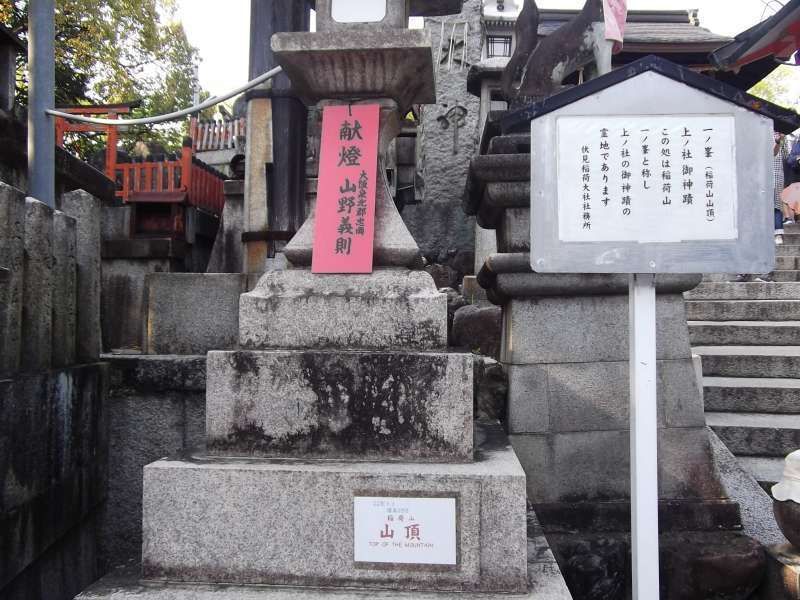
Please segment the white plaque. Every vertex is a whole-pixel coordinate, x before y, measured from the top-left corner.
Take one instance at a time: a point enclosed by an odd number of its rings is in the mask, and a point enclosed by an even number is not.
[[[456,513],[456,498],[358,497],[354,497],[354,561],[362,563],[381,563],[454,566],[458,564]]]
[[[386,0],[332,0],[332,18],[336,21],[342,23],[365,23],[380,22],[385,18],[387,10],[387,4]]]
[[[558,235],[561,242],[632,242],[649,243],[737,239],[737,194],[734,117],[721,115],[617,116],[595,116],[562,116],[557,119]]]

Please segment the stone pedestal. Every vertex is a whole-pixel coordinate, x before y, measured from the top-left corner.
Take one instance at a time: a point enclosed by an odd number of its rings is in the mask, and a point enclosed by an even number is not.
[[[581,578],[581,553],[589,554],[612,573],[616,545],[627,553],[630,518],[630,483],[628,283],[627,275],[534,274],[530,265],[530,141],[520,144],[521,131],[483,141],[489,153],[473,158],[464,207],[483,227],[496,230],[498,253],[488,257],[477,277],[492,302],[503,307],[501,358],[509,374],[507,432],[526,472],[528,497],[552,541],[568,582]],[[657,321],[659,485],[661,530],[673,535],[684,532],[704,533],[696,538],[706,545],[684,549],[686,564],[701,565],[708,562],[708,554],[724,556],[730,547],[730,571],[751,579],[758,576],[761,565],[752,549],[734,552],[740,520],[738,505],[727,498],[715,465],[704,418],[703,403],[692,360],[682,293],[701,283],[700,275],[657,277]],[[729,598],[728,582],[719,582],[719,589],[701,589],[696,581],[697,597]],[[663,570],[665,590],[683,589],[678,571]],[[736,589],[758,584],[751,581],[735,582]],[[587,549],[598,542],[598,551]]]

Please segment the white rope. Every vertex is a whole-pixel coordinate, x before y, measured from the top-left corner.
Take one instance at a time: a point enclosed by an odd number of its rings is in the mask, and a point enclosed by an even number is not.
[[[72,121],[99,125],[118,126],[125,126],[155,124],[170,121],[178,120],[211,107],[240,94],[265,82],[282,72],[282,68],[278,66],[234,90],[221,96],[216,96],[194,106],[178,111],[160,116],[135,119],[105,119],[72,114],[50,109],[44,111],[49,115],[63,118]]]

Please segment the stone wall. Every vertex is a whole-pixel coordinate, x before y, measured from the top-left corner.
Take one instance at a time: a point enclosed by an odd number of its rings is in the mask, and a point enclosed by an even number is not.
[[[100,339],[100,315],[99,200],[82,192],[64,195],[58,205],[63,210],[54,210],[0,181],[0,266],[5,270],[0,289],[0,597],[14,599],[67,600],[98,576],[96,518],[105,497],[107,473],[107,429],[105,411],[107,368],[99,362]]]
[[[109,479],[107,501],[99,523],[102,533],[100,555],[102,567],[107,570],[123,564],[130,559],[139,559],[141,555],[142,527],[142,474],[144,465],[204,443],[206,356],[167,357],[163,356],[143,357],[120,356],[110,359],[110,387],[108,400],[109,438],[109,469],[113,476]]]
[[[431,34],[435,66],[441,55],[441,62],[436,69],[437,104],[423,106],[418,143],[422,146],[419,158],[424,182],[423,203],[404,207],[403,218],[428,261],[450,265],[454,262],[469,265],[468,270],[472,270],[471,259],[465,260],[465,254],[471,256],[474,251],[474,219],[463,214],[461,202],[470,161],[478,143],[480,104],[479,99],[468,94],[466,84],[469,66],[480,60],[482,37],[480,0],[466,0],[461,15],[425,19],[425,27]],[[467,110],[460,128],[448,121],[448,113],[459,106]],[[451,61],[448,55],[454,22],[458,41]],[[466,63],[462,62],[464,22],[468,26]]]

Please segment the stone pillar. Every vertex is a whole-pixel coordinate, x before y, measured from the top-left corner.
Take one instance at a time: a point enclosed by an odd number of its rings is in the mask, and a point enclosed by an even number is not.
[[[471,65],[480,61],[483,39],[482,0],[466,0],[459,14],[425,18],[425,28],[430,34],[433,48],[436,79],[436,103],[422,106],[417,134],[420,150],[418,167],[424,183],[422,203],[403,207],[403,218],[420,247],[422,253],[430,262],[448,265],[463,275],[470,275],[473,252],[475,252],[474,219],[465,217],[461,210],[461,201],[470,159],[475,153],[479,133],[480,99],[466,93],[468,73]],[[451,37],[454,41],[451,55]]]
[[[630,524],[630,464],[627,275],[539,274],[530,267],[530,145],[512,143],[520,134],[494,137],[487,145],[488,153],[472,159],[465,209],[484,227],[496,229],[498,252],[487,259],[477,277],[492,302],[503,307],[501,361],[508,369],[509,389],[506,428],[526,473],[528,496],[563,568],[570,571],[586,560],[595,560],[607,574],[620,567],[623,575],[609,576],[603,584],[626,588],[624,573]],[[696,597],[724,596],[734,589],[752,589],[763,566],[759,545],[737,533],[741,523],[738,504],[728,499],[716,468],[704,416],[702,395],[694,371],[682,293],[700,283],[701,275],[659,276],[657,280],[658,420],[660,522],[664,585],[670,598],[680,590],[696,589]],[[686,577],[687,572],[702,573],[705,556],[719,554],[731,563],[729,579],[716,582]],[[574,570],[565,574],[575,584],[572,593],[581,598],[596,581]]]
[[[27,371],[49,370],[52,361],[53,287],[53,210],[43,203],[31,198],[25,198],[25,231],[24,246],[25,250],[22,319],[22,348],[21,367]]]
[[[76,363],[77,299],[77,262],[76,237],[77,227],[75,219],[60,211],[55,211],[53,217],[53,283],[52,364],[54,368],[68,366]]]
[[[102,210],[100,200],[83,190],[78,190],[61,195],[60,203],[62,211],[75,219],[77,228],[76,256],[77,266],[77,287],[79,300],[77,310],[77,357],[80,362],[88,363],[97,361],[102,351],[101,318],[101,218]]]
[[[24,274],[25,198],[23,193],[17,189],[0,182],[0,265],[9,271],[6,281],[0,289],[0,378],[14,373],[20,368]]]

